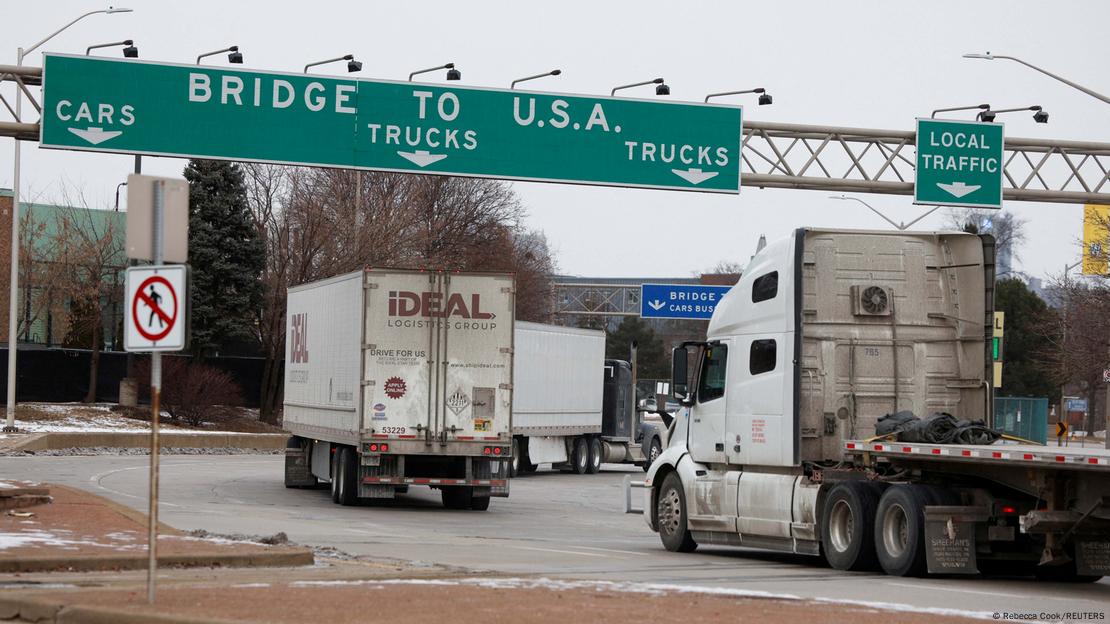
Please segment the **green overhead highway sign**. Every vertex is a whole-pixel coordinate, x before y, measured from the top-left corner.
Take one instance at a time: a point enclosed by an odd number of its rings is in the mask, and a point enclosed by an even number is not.
[[[541,181],[734,193],[739,192],[742,109],[735,106],[560,94],[343,78],[47,54],[44,61],[41,145],[49,148],[236,160]]]
[[[930,119],[917,119],[914,203],[1001,209],[1002,204],[1003,152],[1003,124]]]

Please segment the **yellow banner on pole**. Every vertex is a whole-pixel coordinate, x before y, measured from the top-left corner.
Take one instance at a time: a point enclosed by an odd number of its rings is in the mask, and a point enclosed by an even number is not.
[[[1107,275],[1110,271],[1110,262],[1108,262],[1108,251],[1110,251],[1110,205],[1089,205],[1085,206],[1084,217],[1082,271],[1083,275]]]

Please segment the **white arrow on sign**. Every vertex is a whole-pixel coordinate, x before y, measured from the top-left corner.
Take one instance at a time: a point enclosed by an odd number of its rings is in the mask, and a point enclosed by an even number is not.
[[[979,185],[968,185],[962,182],[954,182],[950,184],[936,183],[937,186],[957,198],[961,198],[981,188]]]
[[[446,158],[447,154],[432,154],[425,150],[418,150],[413,153],[398,151],[397,154],[420,167],[423,167],[433,163],[437,162]]]
[[[665,304],[665,302],[657,300],[653,300],[648,302],[649,307],[656,311],[660,310]]]
[[[719,175],[718,172],[705,172],[699,168],[689,168],[688,170],[672,169],[672,172],[692,184],[696,185],[706,180],[710,179]]]
[[[90,127],[86,129],[74,128],[67,129],[72,133],[94,145],[97,145],[108,140],[116,137],[122,134],[122,131],[106,131],[98,127]]]

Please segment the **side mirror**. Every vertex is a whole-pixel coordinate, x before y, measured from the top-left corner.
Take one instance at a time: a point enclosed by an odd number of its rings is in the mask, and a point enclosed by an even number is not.
[[[686,346],[674,348],[672,352],[672,374],[671,385],[673,396],[681,402],[689,400],[688,375],[688,352]]]

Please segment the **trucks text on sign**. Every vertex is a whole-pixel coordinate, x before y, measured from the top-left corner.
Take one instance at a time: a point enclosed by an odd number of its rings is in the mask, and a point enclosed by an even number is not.
[[[44,63],[44,103],[41,144],[51,148],[209,158],[512,179],[736,193],[740,188],[741,108],[735,106],[531,92],[354,79],[47,54]]]

